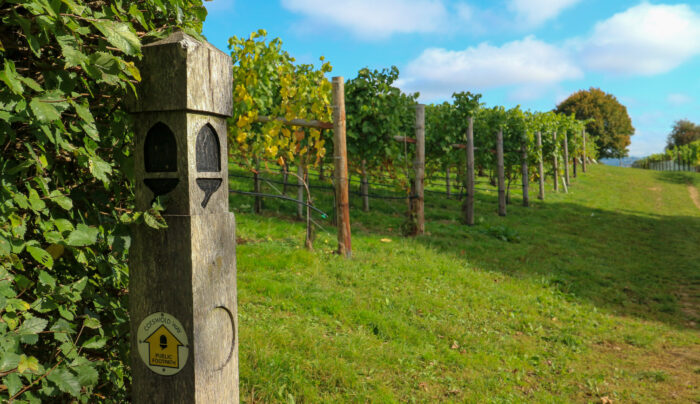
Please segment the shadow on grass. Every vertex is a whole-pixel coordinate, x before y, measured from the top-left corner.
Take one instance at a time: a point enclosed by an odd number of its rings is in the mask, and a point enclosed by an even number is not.
[[[665,182],[675,184],[693,184],[697,185],[700,184],[700,173],[684,172],[662,171],[664,172],[657,172],[656,179]]]
[[[663,216],[626,210],[611,211],[565,202],[540,202],[533,199],[530,209],[519,206],[520,198],[514,195],[507,217],[497,217],[497,196],[490,191],[477,194],[476,207],[477,224],[471,228],[461,224],[461,201],[434,195],[426,200],[426,235],[417,237],[416,241],[438,251],[444,252],[481,270],[500,272],[515,277],[545,279],[549,284],[574,300],[593,303],[596,307],[617,314],[664,322],[679,328],[698,328],[697,310],[684,309],[700,306],[700,217]],[[401,237],[400,228],[405,219],[406,202],[397,200],[371,200],[371,212],[361,212],[361,198],[354,196],[351,200],[353,235]],[[267,201],[268,213],[292,217],[296,208],[292,202]],[[332,214],[333,196],[315,192],[316,205]],[[685,183],[685,173],[659,173],[665,182]],[[329,222],[325,222],[326,230],[333,232]]]

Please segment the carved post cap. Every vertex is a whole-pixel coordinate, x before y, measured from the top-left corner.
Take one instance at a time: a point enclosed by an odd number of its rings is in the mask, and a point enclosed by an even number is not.
[[[164,39],[143,46],[143,58],[138,64],[142,78],[138,91],[139,96],[132,104],[130,110],[135,113],[146,112],[184,110],[227,117],[232,116],[232,62],[230,56],[205,41],[199,41],[179,30]]]

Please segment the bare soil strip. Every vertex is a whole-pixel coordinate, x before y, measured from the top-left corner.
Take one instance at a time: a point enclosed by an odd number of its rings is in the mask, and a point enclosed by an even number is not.
[[[700,194],[696,188],[693,185],[689,184],[688,186],[688,190],[691,198],[698,209],[700,209]]]

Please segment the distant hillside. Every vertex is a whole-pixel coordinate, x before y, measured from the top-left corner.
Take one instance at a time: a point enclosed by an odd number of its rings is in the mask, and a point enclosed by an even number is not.
[[[640,157],[625,157],[620,159],[614,158],[610,158],[600,159],[600,163],[601,162],[607,165],[614,166],[631,167],[634,162],[642,158]]]

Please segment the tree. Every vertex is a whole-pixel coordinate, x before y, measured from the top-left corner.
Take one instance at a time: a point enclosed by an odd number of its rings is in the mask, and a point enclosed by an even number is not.
[[[613,95],[604,92],[596,87],[588,90],[581,90],[573,94],[557,106],[556,111],[567,115],[574,114],[577,120],[583,120],[592,119],[586,125],[586,130],[591,139],[595,141],[600,157],[622,157],[627,155],[631,137],[635,131],[625,106],[620,103]]]
[[[685,119],[675,121],[672,131],[668,136],[666,149],[671,149],[671,148],[685,145],[700,139],[700,125],[697,125],[690,121]]]

